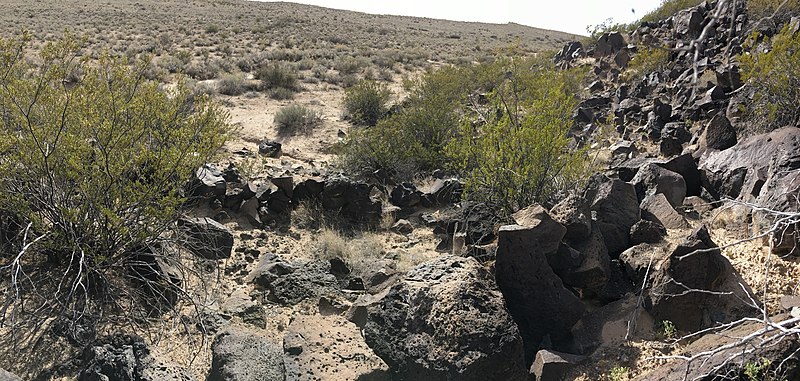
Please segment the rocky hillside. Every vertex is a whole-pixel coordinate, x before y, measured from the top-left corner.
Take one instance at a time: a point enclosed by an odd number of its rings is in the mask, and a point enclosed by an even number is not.
[[[312,157],[318,140],[335,140],[352,133],[341,119],[330,134],[284,140],[242,138],[226,148],[229,158],[197,168],[184,190],[192,209],[176,221],[170,245],[142,248],[136,254],[131,276],[149,293],[147,313],[108,317],[115,309],[106,305],[90,314],[1,327],[0,366],[28,379],[133,380],[739,380],[799,379],[800,319],[798,240],[800,181],[800,127],[758,127],[742,106],[760,100],[754,82],[744,80],[739,55],[753,49],[746,36],[758,28],[765,35],[798,34],[798,20],[761,28],[742,3],[720,0],[703,2],[660,21],[641,23],[631,33],[607,32],[591,43],[570,42],[552,59],[560,68],[587,68],[590,79],[572,118],[571,143],[602,159],[600,170],[552,205],[531,204],[507,217],[467,196],[463,180],[442,170],[413,182],[400,182],[381,170],[359,179],[302,156],[290,147],[301,144]],[[300,24],[349,14],[312,9],[288,23]],[[218,96],[234,113],[257,106],[252,99]],[[430,23],[425,32],[449,30],[454,24],[415,19],[411,24]],[[246,7],[241,3],[202,3],[204,8]],[[445,40],[479,39],[440,32]],[[260,158],[260,173],[252,175],[253,157]],[[19,379],[0,368],[0,379]],[[342,31],[338,34],[355,41],[357,34]],[[280,10],[293,4],[260,5]],[[400,28],[406,21],[381,25]],[[15,290],[4,284],[3,296]]]

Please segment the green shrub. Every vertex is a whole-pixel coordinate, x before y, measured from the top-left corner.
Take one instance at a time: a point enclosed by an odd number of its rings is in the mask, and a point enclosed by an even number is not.
[[[622,72],[622,79],[626,81],[640,80],[651,73],[664,71],[668,68],[671,62],[669,59],[669,50],[664,48],[656,47],[644,47],[636,52],[629,63],[627,68]]]
[[[247,85],[244,77],[240,75],[234,74],[225,74],[218,80],[217,85],[217,91],[221,94],[232,96],[242,95],[247,89]]]
[[[703,1],[697,0],[662,0],[660,6],[656,9],[646,14],[639,20],[642,22],[656,22],[667,19],[679,11],[696,6]]]
[[[403,180],[418,174],[444,168],[454,170],[463,176],[472,198],[488,202],[502,212],[507,213],[535,202],[546,204],[576,186],[587,173],[586,155],[584,150],[571,149],[567,133],[572,124],[572,113],[577,103],[576,96],[583,86],[584,71],[557,71],[549,62],[518,59],[499,59],[489,64],[444,68],[429,72],[417,80],[406,82],[409,95],[391,115],[379,121],[374,127],[352,133],[342,146],[341,164],[349,171],[361,174],[368,174],[378,169],[385,170]]]
[[[255,74],[255,78],[261,81],[263,88],[268,90],[281,88],[293,91],[298,90],[298,83],[296,71],[286,65],[282,65],[278,63],[273,63],[260,67]]]
[[[346,90],[344,100],[345,117],[355,124],[359,125],[374,126],[388,111],[388,103],[392,94],[386,85],[372,81],[361,81]]]
[[[0,255],[3,305],[12,307],[15,316],[24,303],[26,313],[59,314],[68,318],[83,316],[94,318],[116,313],[134,314],[143,289],[132,286],[131,266],[135,265],[137,251],[169,240],[174,223],[185,202],[182,189],[192,172],[212,157],[225,142],[228,116],[206,97],[194,98],[182,83],[168,93],[160,90],[158,84],[142,78],[143,65],[133,65],[105,54],[91,64],[76,58],[80,45],[68,34],[61,42],[45,44],[39,51],[41,64],[35,66],[23,58],[30,54],[27,37],[0,41],[0,116],[0,210],[18,220],[22,229],[10,241],[11,248]],[[65,78],[77,70],[83,74],[65,87]],[[4,261],[6,252],[18,253],[17,260]],[[37,306],[35,312],[26,307],[31,302]],[[166,296],[150,294],[148,300]],[[24,274],[24,280],[13,274]]]
[[[266,92],[270,98],[276,100],[289,100],[294,98],[294,92],[293,90],[281,87],[270,89]]]
[[[320,125],[322,121],[321,116],[316,112],[300,105],[294,104],[280,109],[276,114],[274,118],[274,122],[278,128],[279,134],[292,135],[299,133],[308,133],[316,127]]]
[[[749,107],[746,114],[756,127],[753,132],[761,132],[768,131],[787,125],[800,125],[800,74],[800,34],[791,32],[790,25],[786,25],[780,33],[776,35],[769,41],[771,48],[765,51],[761,48],[754,49],[750,54],[742,54],[741,59],[742,76],[755,90],[753,102],[749,103]],[[759,40],[758,36],[754,36],[752,41]]]
[[[572,148],[568,132],[573,123],[572,114],[578,103],[577,95],[582,87],[586,73],[580,70],[558,71],[548,62],[512,59],[500,65],[507,68],[507,79],[491,93],[489,107],[481,114],[477,124],[470,121],[463,123],[458,138],[450,141],[447,152],[453,160],[454,166],[464,176],[467,190],[475,198],[487,203],[506,215],[534,203],[550,205],[567,192],[575,188],[588,175],[586,150]]]

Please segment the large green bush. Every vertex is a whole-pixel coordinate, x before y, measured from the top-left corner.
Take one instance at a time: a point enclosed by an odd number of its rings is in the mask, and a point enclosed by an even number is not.
[[[550,63],[536,60],[511,59],[501,63],[506,69],[506,78],[489,96],[489,103],[479,111],[477,120],[468,120],[462,123],[458,139],[452,139],[448,147],[448,153],[457,169],[462,173],[473,198],[484,201],[501,212],[508,214],[533,203],[550,204],[576,186],[588,175],[586,150],[573,148],[568,132],[573,123],[572,114],[577,105],[585,74],[582,70],[557,71]]]
[[[183,84],[164,92],[157,83],[145,80],[142,75],[145,65],[132,65],[106,55],[91,63],[78,58],[79,44],[69,34],[61,42],[44,44],[39,53],[40,63],[34,66],[29,58],[28,37],[0,40],[0,210],[18,223],[4,231],[6,239],[0,259],[0,274],[5,306],[21,306],[27,303],[37,303],[38,312],[97,318],[114,306],[130,311],[132,294],[131,267],[137,252],[166,240],[184,203],[182,190],[191,173],[217,152],[226,139],[226,114],[206,97],[194,98]]]
[[[343,148],[342,160],[347,169],[366,175],[376,170],[384,170],[401,180],[438,169],[450,169],[462,175],[473,198],[489,202],[504,213],[534,202],[546,203],[576,184],[585,169],[585,151],[569,149],[568,129],[572,126],[572,113],[577,104],[577,95],[583,84],[584,73],[575,70],[558,71],[547,61],[508,58],[488,64],[441,68],[427,73],[418,80],[406,83],[409,95],[395,112],[380,121],[374,127],[351,134]]]
[[[755,89],[753,102],[748,105],[747,115],[755,127],[752,132],[762,132],[789,125],[800,125],[800,74],[800,33],[794,33],[789,25],[786,25],[780,33],[774,36],[769,41],[771,48],[766,50],[756,47],[751,53],[740,56],[743,77]],[[755,35],[751,41],[758,41],[760,37]]]

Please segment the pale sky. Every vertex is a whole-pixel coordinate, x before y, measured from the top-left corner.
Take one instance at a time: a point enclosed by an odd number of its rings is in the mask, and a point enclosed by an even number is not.
[[[331,8],[351,10],[369,13],[426,17],[462,21],[476,21],[494,23],[502,23],[513,22],[530,26],[579,34],[586,34],[586,25],[596,25],[611,17],[616,22],[633,22],[660,4],[662,0],[552,0],[548,1],[536,0],[525,1],[521,0],[368,0],[290,0],[294,2],[316,5]]]

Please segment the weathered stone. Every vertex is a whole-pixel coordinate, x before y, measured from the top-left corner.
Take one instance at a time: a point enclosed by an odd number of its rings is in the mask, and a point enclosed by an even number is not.
[[[137,336],[119,334],[103,337],[83,350],[83,363],[77,377],[79,381],[111,380],[128,381],[194,381],[195,379],[185,368],[157,359],[152,356],[148,347],[142,338]]]
[[[422,194],[412,183],[402,183],[393,189],[390,195],[390,202],[394,205],[401,207],[413,207],[420,203],[422,199]]]
[[[388,366],[366,344],[357,326],[341,316],[297,316],[291,322],[284,337],[286,381],[339,380],[387,381],[391,380]]]
[[[183,244],[188,250],[199,257],[206,259],[215,260],[229,258],[231,255],[234,239],[232,232],[226,227],[210,218],[200,218],[178,219],[178,226],[182,227],[185,235],[185,240]]]
[[[652,277],[659,265],[668,254],[663,246],[642,243],[632,247],[620,254],[620,259],[628,276],[636,287],[640,287],[648,274]]]
[[[382,203],[372,195],[372,187],[364,183],[356,182],[342,178],[335,178],[326,182],[324,189],[321,194],[321,201],[324,208],[328,210],[338,211],[345,217],[352,220],[362,222],[374,222],[379,221],[382,215]]]
[[[546,255],[555,252],[558,248],[559,243],[566,233],[566,228],[551,218],[546,209],[536,203],[513,214],[512,218],[518,225],[535,229],[531,230],[536,234],[536,242],[530,243],[534,245]]]
[[[278,142],[272,141],[264,141],[258,144],[259,154],[275,158],[280,157],[282,153],[282,144]]]
[[[634,186],[636,191],[637,197],[640,202],[646,198],[658,194],[663,194],[673,208],[681,206],[686,195],[686,185],[683,177],[679,174],[666,169],[654,163],[650,163],[641,168],[631,182]]]
[[[555,345],[564,345],[569,339],[569,328],[583,315],[584,307],[578,298],[564,287],[562,282],[549,265],[545,253],[539,245],[541,236],[534,227],[525,227],[517,225],[500,227],[495,268],[497,283],[503,293],[510,312],[520,329],[525,345],[528,363],[533,361],[533,356],[540,347],[545,337],[549,335]]]
[[[392,225],[391,230],[397,233],[405,235],[412,233],[414,229],[413,225],[407,220],[403,219],[400,219]]]
[[[712,118],[709,122],[700,138],[700,145],[701,149],[725,150],[737,144],[736,131],[726,116],[724,112],[720,112]]]
[[[561,224],[567,229],[564,238],[568,240],[579,240],[588,238],[591,234],[591,213],[588,202],[581,196],[575,195],[571,195],[566,198],[554,206],[550,211],[550,213],[555,221]]]
[[[224,197],[227,188],[225,180],[221,171],[213,164],[206,164],[195,171],[195,175],[189,186],[190,192],[191,195],[197,197]]]
[[[530,373],[534,375],[536,381],[559,381],[563,380],[569,370],[587,359],[586,357],[547,350],[540,350],[537,353],[533,364]]]
[[[665,227],[659,223],[647,220],[641,220],[633,225],[630,232],[631,242],[632,245],[637,245],[641,243],[649,243],[653,244],[661,242],[667,234]]]
[[[674,323],[676,328],[682,331],[692,332],[718,324],[733,321],[756,311],[740,301],[756,297],[751,291],[742,289],[738,275],[726,258],[721,255],[719,247],[712,241],[705,226],[701,226],[670,254],[668,260],[655,275],[652,285],[645,299],[645,306],[657,321],[668,320]],[[748,292],[751,296],[744,296],[742,292]]]
[[[0,381],[22,381],[22,379],[14,374],[5,370],[1,368],[0,369]]]
[[[152,314],[159,314],[164,313],[174,308],[179,298],[183,280],[181,272],[174,264],[179,256],[173,247],[162,245],[153,245],[151,246],[140,246],[132,249],[125,255],[129,260],[128,266],[130,279],[138,285],[142,297],[140,301]]]
[[[450,256],[442,256],[430,262],[421,264],[407,273],[404,279],[392,286],[383,297],[367,306],[368,315],[363,332],[367,343],[389,366],[394,378],[402,380],[468,380],[481,381],[489,379],[524,380],[527,375],[519,332],[507,310],[502,295],[495,284],[491,274],[474,259]]]
[[[643,219],[657,223],[668,229],[679,229],[688,228],[689,225],[685,218],[673,208],[666,198],[664,194],[659,193],[654,195],[646,197],[642,202],[641,206]]]
[[[627,45],[624,38],[619,32],[610,32],[608,33],[604,33],[598,40],[595,48],[594,55],[597,58],[609,56],[618,52]]]
[[[599,228],[605,241],[606,246],[610,253],[619,253],[629,247],[629,235],[630,229],[640,218],[639,204],[634,186],[619,180],[615,180],[603,175],[594,175],[590,180],[586,190],[584,196],[590,203],[590,208],[596,221],[595,227]]]
[[[256,331],[239,328],[229,328],[219,334],[215,337],[211,347],[212,355],[212,364],[206,381],[245,381],[268,380],[283,380],[286,375],[282,349],[277,345],[263,337]]]
[[[653,324],[653,318],[639,304],[638,296],[631,293],[627,297],[607,304],[587,314],[573,326],[572,333],[575,338],[574,352],[581,354],[589,354],[599,347],[609,348],[614,351],[626,342],[632,340],[653,339],[648,333]]]
[[[677,381],[697,379],[716,380],[731,379],[731,375],[738,378],[746,364],[764,364],[765,359],[774,364],[781,364],[775,367],[769,366],[768,377],[774,376],[778,379],[796,380],[800,373],[794,360],[788,360],[784,366],[783,360],[793,359],[800,347],[800,341],[796,335],[787,335],[779,330],[765,330],[762,322],[752,321],[736,325],[731,328],[712,334],[705,335],[682,349],[681,353],[688,357],[705,353],[709,356],[699,356],[698,361],[684,362],[669,362],[634,379],[636,381]],[[790,318],[785,315],[770,317],[773,324],[780,324]],[[771,343],[768,345],[753,345],[753,343]],[[744,341],[740,338],[752,338]]]
[[[673,18],[674,27],[677,34],[690,38],[694,38],[698,37],[702,29],[703,15],[697,10],[693,8],[679,11]]]
[[[567,270],[560,274],[562,279],[566,285],[584,290],[588,294],[595,296],[602,294],[609,279],[610,275],[610,257],[602,235],[599,229],[594,228],[592,231],[590,238],[577,242],[573,241],[569,244],[581,254],[582,262],[578,267]]]
[[[665,162],[654,162],[658,165],[668,170],[679,174],[684,180],[687,196],[699,196],[701,192],[701,175],[696,163],[692,155],[688,153],[673,158]],[[677,207],[681,205],[676,205]]]

